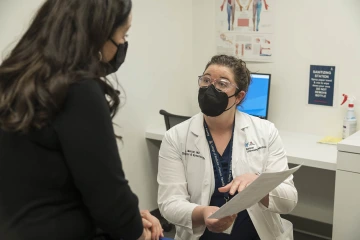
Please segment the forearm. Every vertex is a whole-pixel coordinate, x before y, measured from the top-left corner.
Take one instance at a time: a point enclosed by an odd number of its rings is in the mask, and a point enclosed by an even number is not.
[[[192,213],[192,222],[193,228],[195,228],[205,224],[203,216],[204,211],[205,207],[203,206],[196,206]]]
[[[162,194],[162,188],[160,184],[159,188],[159,192],[158,203],[159,209],[163,217],[173,224],[185,227],[189,231],[193,231],[193,217],[192,215],[195,208],[199,206],[198,204],[188,202],[188,200],[184,199],[182,201],[180,195],[169,193],[173,196],[175,195],[178,197],[170,197],[168,198]]]
[[[291,212],[295,207],[297,203],[298,197],[298,195],[296,189],[293,185],[284,183],[283,183],[279,185],[279,186],[269,193],[269,211],[275,212],[281,214],[286,214]]]

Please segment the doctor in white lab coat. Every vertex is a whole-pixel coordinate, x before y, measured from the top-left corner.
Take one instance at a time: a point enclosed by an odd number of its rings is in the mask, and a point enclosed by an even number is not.
[[[258,177],[260,173],[288,170],[288,164],[284,148],[277,130],[271,122],[250,116],[237,110],[236,106],[242,103],[250,82],[250,75],[245,63],[233,57],[222,55],[213,57],[206,67],[203,75],[199,77],[199,105],[202,112],[167,131],[161,145],[159,156],[158,184],[158,203],[161,214],[170,222],[176,225],[176,239],[186,240],[231,239],[251,239],[274,240],[283,239],[289,240],[293,239],[293,231],[291,222],[281,218],[279,214],[289,214],[297,204],[297,192],[291,176],[273,190],[259,202],[235,216],[231,216],[217,220],[207,218],[236,193],[241,191]],[[253,232],[245,233],[252,228]],[[224,235],[224,232],[232,233]]]

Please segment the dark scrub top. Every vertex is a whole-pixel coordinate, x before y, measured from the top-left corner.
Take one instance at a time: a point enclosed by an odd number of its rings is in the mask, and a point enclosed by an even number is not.
[[[216,233],[210,232],[206,227],[206,229],[200,240],[253,240],[258,240],[260,239],[246,209],[238,214],[233,226],[231,234],[220,233]],[[219,192],[218,188],[222,187],[220,179],[214,164],[213,163],[214,168],[215,186],[215,190],[211,198],[210,206],[216,206],[220,207],[225,204],[224,194]],[[222,156],[219,153],[220,160],[220,164],[223,170],[224,175],[227,176],[230,165],[231,160],[232,144],[232,140],[230,140]]]

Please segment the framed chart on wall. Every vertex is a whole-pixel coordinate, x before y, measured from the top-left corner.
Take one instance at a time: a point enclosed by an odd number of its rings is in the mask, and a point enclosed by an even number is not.
[[[273,36],[274,30],[275,0],[214,0],[215,4],[216,38],[216,48],[218,54],[222,54],[233,55],[246,61],[265,62],[273,62],[273,51],[274,41]]]

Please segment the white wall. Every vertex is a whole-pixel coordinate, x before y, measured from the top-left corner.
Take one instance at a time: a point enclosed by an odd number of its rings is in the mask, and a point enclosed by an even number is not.
[[[141,209],[156,209],[157,185],[156,180],[158,143],[145,140],[145,129],[150,125],[163,122],[163,118],[158,113],[161,108],[174,112],[189,115],[191,110],[188,94],[187,83],[192,71],[192,0],[173,1],[161,0],[134,0],[133,21],[129,39],[129,48],[126,61],[117,74],[119,80],[127,95],[127,102],[120,110],[114,122],[121,127],[117,129],[124,139],[124,144],[120,144],[120,151],[126,176],[134,192],[139,196]],[[28,25],[35,11],[41,4],[43,0],[0,0],[0,27],[1,31],[0,50],[2,56],[14,46],[11,42],[16,42]]]
[[[322,135],[331,135],[341,137],[342,123],[346,108],[338,106],[341,100],[339,96],[343,93],[355,94],[358,99],[356,106],[357,116],[360,120],[360,76],[358,72],[360,60],[360,17],[359,13],[360,7],[360,0],[303,0],[299,1],[289,0],[277,0],[275,35],[275,58],[274,63],[248,63],[250,70],[255,71],[272,73],[272,81],[270,97],[269,120],[273,121],[279,129],[298,132],[304,132]],[[200,73],[211,55],[215,54],[215,41],[214,37],[215,27],[215,11],[214,0],[193,0],[193,28],[194,50],[193,54],[194,66],[194,72]],[[309,75],[310,64],[319,65],[336,65],[334,107],[326,107],[307,104]],[[198,106],[194,103],[192,112],[198,111]]]
[[[23,33],[27,28],[31,20],[38,8],[44,0],[33,0],[29,1],[25,0],[0,0],[0,58],[0,62],[2,62],[3,57],[9,53],[12,49]]]
[[[124,145],[120,150],[125,171],[130,184],[140,199],[140,207],[153,210],[157,208],[157,184],[156,179],[159,143],[145,140],[145,131],[148,126],[164,123],[163,117],[159,113],[160,108],[176,113],[188,115],[191,109],[188,97],[188,89],[187,85],[191,76],[192,68],[192,0],[173,1],[163,0],[134,0],[134,8],[133,25],[129,35],[129,47],[127,59],[117,75],[127,95],[127,101],[115,120],[121,127],[120,131],[124,139]]]

